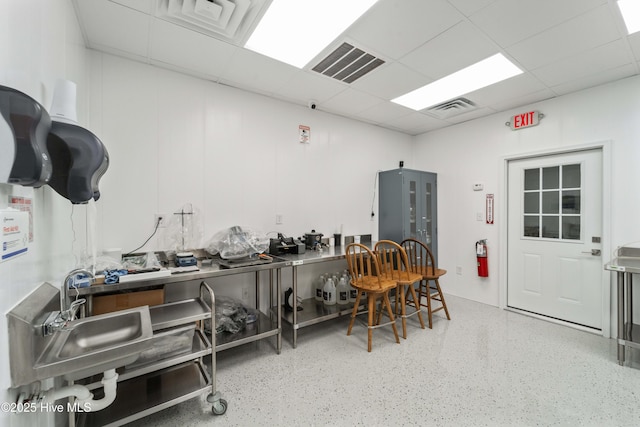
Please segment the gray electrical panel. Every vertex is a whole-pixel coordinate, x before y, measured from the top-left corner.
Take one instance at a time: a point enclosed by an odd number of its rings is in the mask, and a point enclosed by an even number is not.
[[[379,173],[379,240],[391,240],[399,243],[406,238],[414,238],[423,242],[430,248],[437,262],[437,174],[429,172],[401,168]]]

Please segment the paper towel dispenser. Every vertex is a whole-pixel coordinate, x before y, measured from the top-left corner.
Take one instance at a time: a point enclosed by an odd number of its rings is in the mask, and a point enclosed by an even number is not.
[[[36,101],[27,95],[14,89],[0,85],[0,152],[2,152],[2,159],[0,163],[0,182],[26,186],[39,187],[47,183],[52,173],[52,165],[47,149],[47,137],[51,123],[50,117],[46,110]]]
[[[108,152],[100,140],[90,131],[82,127],[73,124],[60,122],[54,120],[51,125],[51,129],[47,138],[47,148],[53,164],[53,169],[51,177],[48,183],[55,191],[75,204],[86,203],[92,198],[97,201],[100,196],[98,185],[101,177],[106,172],[109,162]]]

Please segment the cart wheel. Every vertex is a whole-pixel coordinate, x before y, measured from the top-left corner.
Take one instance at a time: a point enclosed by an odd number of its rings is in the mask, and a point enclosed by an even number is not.
[[[214,403],[212,406],[212,411],[214,415],[222,415],[226,412],[227,408],[227,401],[224,399],[219,399],[218,402]]]

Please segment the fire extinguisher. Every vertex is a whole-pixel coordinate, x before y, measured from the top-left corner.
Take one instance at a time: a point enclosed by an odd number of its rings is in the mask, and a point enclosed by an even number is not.
[[[478,277],[489,277],[488,266],[488,257],[487,240],[483,239],[476,242],[477,267],[478,271]]]

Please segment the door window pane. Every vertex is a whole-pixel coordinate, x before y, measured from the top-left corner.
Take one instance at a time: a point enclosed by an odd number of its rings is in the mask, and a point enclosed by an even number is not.
[[[543,216],[542,219],[542,238],[559,238],[559,216]]]
[[[563,188],[580,188],[581,184],[581,173],[580,164],[574,164],[572,165],[564,165],[562,172],[562,178]]]
[[[524,214],[535,214],[540,213],[539,206],[540,202],[539,201],[539,192],[534,192],[530,193],[524,193]]]
[[[524,216],[524,231],[523,235],[526,237],[539,237],[539,216]]]
[[[559,174],[560,168],[557,166],[553,167],[549,167],[543,168],[543,189],[559,189]]]
[[[409,218],[410,236],[414,238],[417,237],[417,230],[416,217],[417,213],[416,198],[416,181],[409,181]]]
[[[564,216],[562,220],[562,238],[572,240],[580,240],[580,229],[581,225],[579,216]]]
[[[550,191],[548,192],[542,192],[542,212],[546,214],[559,214],[559,191]]]
[[[580,190],[568,190],[562,192],[562,214],[580,214],[580,205],[581,201],[580,194]]]
[[[540,186],[540,169],[526,169],[524,172],[524,190],[538,190]]]

